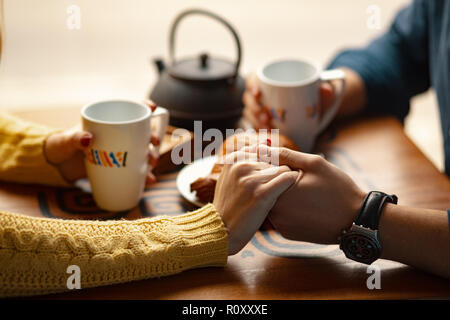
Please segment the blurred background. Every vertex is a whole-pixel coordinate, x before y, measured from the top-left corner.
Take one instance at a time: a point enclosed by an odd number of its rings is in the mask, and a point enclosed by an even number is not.
[[[172,0],[168,1],[125,0],[4,0],[4,25],[3,54],[0,66],[0,109],[10,111],[40,108],[69,107],[79,107],[92,100],[115,97],[144,98],[158,77],[152,61],[156,57],[168,58],[168,34],[172,20],[183,9],[197,7],[208,9],[226,18],[237,30],[241,38],[243,48],[242,75],[253,71],[266,61],[283,57],[300,57],[315,61],[324,66],[338,50],[346,47],[363,45],[386,29],[397,11],[410,2],[406,0],[318,0],[314,1],[300,0]],[[180,25],[177,35],[177,57],[186,57],[204,52],[233,59],[235,48],[231,35],[219,24],[205,17],[193,16],[185,19]],[[413,99],[413,108],[406,122],[405,131],[439,169],[443,169],[442,137],[434,92],[430,91]],[[379,20],[373,21],[374,14],[378,14]]]

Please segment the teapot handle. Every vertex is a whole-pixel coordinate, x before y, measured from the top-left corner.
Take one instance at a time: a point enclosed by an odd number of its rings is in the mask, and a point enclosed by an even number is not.
[[[171,28],[169,42],[169,47],[170,61],[173,66],[175,59],[175,37],[176,29],[179,23],[185,16],[194,14],[198,14],[207,16],[216,20],[220,22],[228,28],[232,34],[236,42],[237,50],[237,59],[235,65],[235,72],[233,78],[237,78],[239,69],[241,62],[241,56],[242,54],[241,45],[238,34],[230,24],[225,20],[221,17],[211,12],[201,9],[189,9],[179,14],[174,21]]]

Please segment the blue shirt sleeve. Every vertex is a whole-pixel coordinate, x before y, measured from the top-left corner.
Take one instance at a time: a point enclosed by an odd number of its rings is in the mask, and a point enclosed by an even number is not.
[[[450,227],[450,209],[447,209],[447,213],[448,217],[449,229]]]
[[[430,87],[429,63],[427,9],[425,0],[417,0],[398,13],[389,30],[384,34],[371,42],[366,48],[345,50],[336,56],[330,63],[328,68],[347,67],[357,72],[364,81],[367,97],[366,109],[371,112],[392,114],[398,117],[402,121],[409,111],[409,102],[412,96],[425,91]]]

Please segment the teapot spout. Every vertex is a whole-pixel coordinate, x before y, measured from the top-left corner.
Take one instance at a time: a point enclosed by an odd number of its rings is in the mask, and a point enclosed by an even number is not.
[[[154,63],[156,67],[159,74],[161,74],[166,68],[165,64],[163,60],[159,58],[155,58],[157,59],[154,59]]]

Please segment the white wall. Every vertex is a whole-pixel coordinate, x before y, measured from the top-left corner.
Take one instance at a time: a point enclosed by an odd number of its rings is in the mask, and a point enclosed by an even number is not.
[[[242,73],[251,71],[268,59],[279,57],[303,57],[325,64],[337,50],[346,46],[362,45],[387,28],[396,11],[409,2],[405,0],[322,0],[316,1],[308,0],[170,0],[166,1],[118,0],[4,0],[6,33],[4,58],[0,67],[0,107],[8,109],[20,109],[79,106],[90,100],[114,96],[140,98],[145,96],[156,78],[155,70],[149,61],[156,56],[167,57],[167,41],[170,23],[177,13],[186,8],[195,7],[207,8],[225,17],[236,27],[241,37],[244,55]],[[218,24],[204,17],[191,17],[181,24],[178,36],[178,57],[195,54],[205,51],[232,59],[234,55],[234,45],[231,37],[225,29]],[[415,100],[412,114],[407,123],[407,131],[438,167],[442,168],[442,147],[435,102],[429,93]],[[76,4],[81,10],[81,29],[69,30],[67,26],[67,8]],[[381,10],[381,30],[367,28],[367,8],[371,5],[377,5]]]

